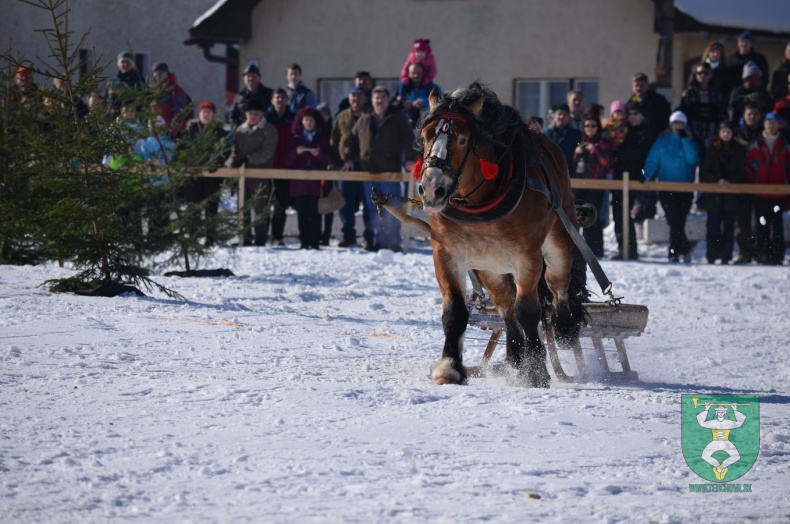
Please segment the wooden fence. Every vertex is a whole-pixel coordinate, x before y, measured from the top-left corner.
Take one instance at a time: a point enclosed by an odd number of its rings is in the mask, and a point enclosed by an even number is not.
[[[628,173],[625,173],[623,180],[607,180],[571,179],[573,188],[594,189],[623,191],[623,224],[629,220],[631,191],[661,191],[736,194],[765,194],[790,195],[790,185],[731,184],[725,188],[715,183],[644,182],[630,180]],[[374,174],[367,172],[345,171],[319,171],[272,169],[242,169],[221,168],[213,172],[205,172],[202,176],[213,177],[239,177],[238,188],[239,208],[244,205],[244,178],[257,179],[325,180],[346,181],[371,181],[408,182],[407,196],[413,197],[415,182],[410,173],[387,172]],[[404,249],[408,251],[409,235],[408,227],[404,226],[403,230],[404,240]],[[624,254],[628,253],[628,234],[623,237],[624,245]],[[407,206],[407,211],[410,215],[412,210],[410,202]]]

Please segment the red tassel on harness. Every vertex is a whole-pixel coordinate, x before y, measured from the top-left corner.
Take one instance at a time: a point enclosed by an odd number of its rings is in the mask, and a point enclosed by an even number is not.
[[[487,180],[491,180],[495,178],[498,174],[499,167],[497,163],[488,161],[481,158],[480,161],[480,165],[483,177]]]
[[[412,175],[415,180],[420,180],[423,163],[423,161],[422,157],[419,157],[413,165],[412,168]]]

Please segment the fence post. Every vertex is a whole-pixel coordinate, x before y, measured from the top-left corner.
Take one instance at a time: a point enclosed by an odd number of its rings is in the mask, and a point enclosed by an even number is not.
[[[629,225],[630,215],[630,198],[629,189],[630,176],[628,171],[623,172],[622,214],[622,219],[623,229],[622,233],[623,237],[623,260],[629,260],[630,246],[630,229]]]
[[[239,171],[238,188],[237,193],[238,197],[237,201],[239,226],[239,236],[238,243],[239,247],[244,246],[245,230],[244,212],[243,209],[245,202],[245,166],[243,163]]]

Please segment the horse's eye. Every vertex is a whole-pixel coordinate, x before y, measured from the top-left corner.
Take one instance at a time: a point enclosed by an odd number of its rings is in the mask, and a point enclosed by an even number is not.
[[[458,145],[462,147],[467,145],[468,139],[465,137],[461,136],[458,140]]]

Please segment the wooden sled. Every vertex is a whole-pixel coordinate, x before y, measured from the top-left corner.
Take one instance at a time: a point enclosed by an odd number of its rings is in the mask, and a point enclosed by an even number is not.
[[[642,305],[598,303],[585,303],[590,318],[588,325],[583,325],[580,331],[579,341],[572,350],[576,366],[576,374],[565,372],[558,353],[559,346],[555,343],[552,331],[540,329],[556,379],[564,382],[583,382],[592,380],[605,382],[632,381],[638,380],[638,373],[631,369],[625,346],[625,339],[634,336],[640,336],[646,328],[648,316],[648,308]],[[473,290],[466,300],[471,314],[467,325],[491,332],[480,366],[467,367],[467,372],[470,377],[482,377],[489,373],[496,373],[502,370],[504,364],[492,365],[490,361],[504,331],[504,323],[497,313],[488,295],[474,274],[470,272]],[[599,371],[589,369],[583,351],[582,342],[585,338],[590,340]],[[605,347],[604,340],[613,342],[614,349]],[[620,369],[612,369],[610,362],[616,362]]]

